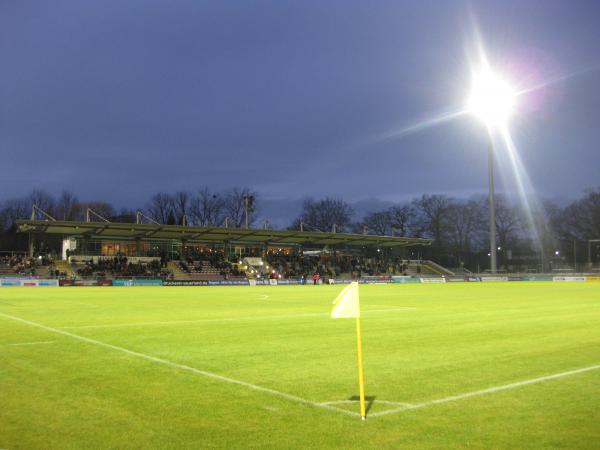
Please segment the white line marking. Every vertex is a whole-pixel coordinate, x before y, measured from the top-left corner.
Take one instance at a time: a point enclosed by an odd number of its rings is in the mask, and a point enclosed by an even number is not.
[[[381,309],[365,310],[361,310],[361,313],[376,312],[392,312],[409,311],[413,311],[417,309],[418,308],[412,307],[400,307],[398,308],[391,308]]]
[[[16,343],[8,344],[6,345],[15,346],[26,346],[30,345],[49,344],[56,342],[54,341],[38,341],[36,342],[30,342]]]
[[[260,295],[259,298],[260,299],[268,299],[269,297],[269,295],[263,294],[264,295]]]
[[[132,356],[197,374],[212,379],[248,388],[257,391],[263,392],[298,403],[307,405],[352,416],[359,416],[360,414],[331,406],[322,404],[290,394],[228,377],[164,359],[134,351],[97,340],[78,335],[24,319],[18,317],[0,313],[1,317],[42,329],[54,333],[70,337],[74,339],[124,353]]]
[[[187,320],[161,321],[113,324],[84,325],[76,326],[64,326],[58,328],[62,329],[73,329],[127,327],[162,325],[187,324],[200,323],[239,321],[267,320],[290,319],[309,317],[330,317],[330,313],[302,313],[304,314],[286,315],[256,316],[241,317],[221,318]],[[364,310],[360,313],[396,312],[401,311],[411,311],[417,308],[396,308],[392,309]]]
[[[353,404],[358,403],[361,401],[359,400],[341,400],[337,401],[333,401],[323,402],[320,404],[325,405],[348,404]],[[377,404],[384,404],[398,406],[400,405],[405,406],[410,406],[411,404],[410,403],[406,403],[393,401],[379,400],[375,400],[374,403]]]
[[[387,305],[377,304],[365,303],[361,303],[362,306],[380,307],[383,308],[395,308],[399,307],[405,309],[416,309],[416,307],[411,307],[405,306],[401,307],[398,305]]]
[[[413,404],[402,407],[376,413],[370,414],[371,417],[382,416],[397,413],[408,410],[420,409],[434,405],[446,403],[494,393],[517,388],[524,386],[561,378],[600,369],[600,365],[589,366],[589,367],[572,370],[555,374],[503,385],[447,397],[440,399]]]

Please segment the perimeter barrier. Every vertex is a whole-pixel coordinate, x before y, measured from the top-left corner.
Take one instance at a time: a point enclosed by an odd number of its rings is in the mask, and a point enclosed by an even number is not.
[[[304,280],[300,278],[282,279],[255,279],[217,280],[178,280],[138,279],[90,280],[68,279],[61,280],[53,279],[15,278],[0,278],[0,287],[55,287],[106,286],[124,287],[143,286],[249,286],[305,285],[313,285],[312,280]],[[474,276],[427,277],[393,276],[369,276],[361,277],[357,280],[345,279],[328,279],[326,284],[347,284],[353,281],[357,281],[361,284],[423,284],[469,282],[504,282],[527,281],[560,282],[600,282],[600,276],[564,276],[542,275],[510,275],[504,276],[492,275]]]
[[[55,279],[44,279],[22,278],[5,278],[0,280],[0,286],[9,287],[55,287],[59,286],[59,280]]]
[[[113,279],[112,282],[112,286],[126,287],[139,286],[163,286],[163,280],[159,279]]]

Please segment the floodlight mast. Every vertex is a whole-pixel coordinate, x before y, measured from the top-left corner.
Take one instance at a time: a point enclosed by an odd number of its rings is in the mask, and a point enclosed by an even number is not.
[[[489,197],[490,221],[489,225],[490,243],[490,270],[494,275],[497,271],[497,257],[496,234],[495,203],[494,174],[494,148],[492,139],[490,135],[488,147],[488,163],[489,185]]]
[[[516,96],[514,92],[506,82],[492,72],[488,66],[484,65],[483,69],[473,74],[472,87],[467,107],[468,111],[484,122],[487,126],[489,139],[488,148],[489,203],[490,215],[490,273],[497,273],[497,258],[494,179],[494,148],[492,134],[492,129],[506,125],[514,106]]]

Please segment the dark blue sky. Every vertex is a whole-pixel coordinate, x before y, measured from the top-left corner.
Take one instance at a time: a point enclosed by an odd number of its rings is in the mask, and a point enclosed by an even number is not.
[[[529,95],[511,130],[534,189],[543,197],[574,198],[586,188],[599,185],[600,5],[597,1],[327,1],[104,1],[0,1],[0,102],[1,200],[40,186],[56,193],[65,187],[79,193],[81,200],[106,199],[121,207],[142,204],[156,191],[192,190],[207,185],[216,189],[242,185],[256,189],[263,199],[297,199],[308,196],[340,196],[350,201],[373,198],[402,201],[425,192],[464,196],[486,193],[486,135],[479,123],[467,117],[390,140],[385,135],[461,106],[468,89],[475,24],[493,61],[517,70],[522,83],[572,76]],[[512,192],[510,180],[498,190]]]

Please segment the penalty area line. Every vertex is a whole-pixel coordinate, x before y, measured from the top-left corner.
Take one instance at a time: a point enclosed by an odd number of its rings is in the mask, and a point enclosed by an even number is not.
[[[77,329],[100,328],[120,328],[146,326],[154,326],[186,324],[205,323],[212,323],[242,321],[255,321],[272,320],[291,319],[317,317],[330,317],[330,313],[299,313],[301,314],[283,315],[259,316],[214,318],[182,320],[128,323],[108,324],[79,325],[77,326],[62,326],[58,329]],[[396,308],[376,309],[370,310],[366,309],[361,311],[361,314],[388,312],[404,312],[417,310],[416,308],[408,307]]]
[[[420,409],[434,405],[447,403],[490,394],[507,390],[518,388],[529,385],[562,378],[596,370],[600,370],[600,365],[594,365],[588,367],[577,369],[531,379],[488,388],[484,389],[451,396],[443,398],[414,404],[408,404],[404,406],[376,413],[370,414],[371,417],[375,417],[388,415],[410,410]]]
[[[196,374],[215,380],[244,387],[253,390],[265,393],[294,402],[355,417],[361,415],[357,413],[349,411],[329,405],[326,405],[287,393],[221,375],[164,359],[135,351],[94,339],[75,334],[21,318],[2,313],[0,313],[0,317],[45,330],[57,334],[69,337],[86,343],[95,345],[123,353],[142,359]]]
[[[11,343],[6,345],[13,346],[27,346],[34,345],[51,344],[55,342],[56,341],[37,341],[33,342]]]

